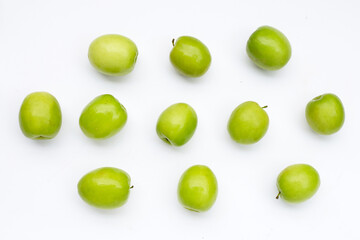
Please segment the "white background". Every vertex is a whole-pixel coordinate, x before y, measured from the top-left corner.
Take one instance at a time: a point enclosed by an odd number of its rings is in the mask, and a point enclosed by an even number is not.
[[[360,29],[359,1],[318,1],[254,0],[250,1],[228,0],[215,1],[203,0],[154,0],[148,1],[98,0],[57,1],[41,0],[0,0],[0,200],[0,239],[251,239],[359,239],[360,191],[359,157],[360,109],[359,81]],[[77,194],[77,182],[87,172],[103,166],[111,166],[123,169],[131,175],[133,186],[128,203],[117,210],[99,210],[85,204]],[[18,111],[25,96],[34,91],[49,91],[59,100],[63,115],[63,125],[57,137],[49,141],[33,141],[23,136],[18,125]],[[106,77],[96,72],[88,62],[87,52],[90,42],[97,37],[109,33],[122,34],[132,39],[138,45],[139,55],[134,71],[125,77]],[[113,94],[128,110],[128,122],[119,135],[104,141],[96,141],[86,138],[78,126],[78,119],[84,106],[95,97],[105,93]],[[218,177],[219,191],[217,202],[209,212],[199,214],[185,210],[177,201],[176,190],[178,181],[183,171],[195,164],[207,164]],[[252,64],[245,52],[246,40],[261,25],[270,25],[282,31],[291,42],[293,53],[288,65],[278,72],[263,72]],[[231,140],[226,129],[227,121],[233,109],[239,104],[249,100],[257,101],[260,105],[268,105],[270,124],[267,134],[259,143],[249,146],[238,145]],[[276,177],[283,168],[293,163],[309,163],[317,169],[321,177],[321,185],[318,192],[311,200],[299,205],[291,205],[276,199]],[[199,121],[196,133],[188,144],[180,148],[173,148],[160,141],[155,132],[157,117],[166,107],[177,102],[188,102],[197,112]],[[203,41],[211,51],[213,61],[209,71],[201,79],[186,79],[175,72],[168,59],[172,39],[184,35],[191,35]],[[307,102],[316,96],[328,92],[334,93],[342,99],[346,113],[345,124],[339,132],[331,136],[320,136],[311,131],[306,122],[304,112]]]

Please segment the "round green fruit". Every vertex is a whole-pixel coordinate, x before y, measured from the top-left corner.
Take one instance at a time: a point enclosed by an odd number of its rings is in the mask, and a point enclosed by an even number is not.
[[[307,104],[305,112],[307,122],[314,131],[320,134],[329,135],[334,133],[340,130],[345,120],[345,115],[344,108],[340,99],[336,95],[332,94],[323,94],[313,99]]]
[[[162,112],[157,122],[156,130],[159,137],[165,142],[171,145],[176,146],[181,146],[188,142],[191,138],[196,130],[197,124],[197,117],[196,113],[193,108],[189,105],[184,103],[178,103],[172,105]]]
[[[84,201],[93,206],[100,208],[110,209],[119,207],[125,204],[129,196],[130,190],[132,188],[130,184],[131,180],[129,175],[124,171],[120,169],[108,167],[104,167],[95,170],[88,173],[80,179],[77,186],[79,195]]]
[[[277,187],[279,191],[277,198],[280,197],[289,202],[294,203],[299,203],[309,199],[316,193],[320,185],[320,178],[318,173],[312,166],[305,164],[296,164],[288,167],[283,170],[279,175],[277,179]]]
[[[125,36],[113,34],[107,34],[109,35],[104,35],[97,38],[91,43],[88,52],[88,56],[89,60],[93,67],[103,74],[110,75],[119,76],[127,74],[131,72],[134,68],[137,58],[138,54],[138,50],[134,42]]]
[[[289,42],[285,35],[278,30],[272,27],[268,26],[262,26],[257,29],[250,37],[248,41],[246,50],[248,55],[253,62],[259,67],[266,70],[277,70],[285,66],[289,60],[291,56],[291,47]]]
[[[175,68],[177,70],[182,74],[188,77],[199,77],[206,73],[211,63],[211,57],[210,53],[208,49],[202,42],[197,39],[193,37],[187,36],[182,36],[177,39],[175,43],[173,39],[173,48],[170,53],[170,60],[172,64]]]
[[[35,92],[30,94],[24,99],[20,109],[19,116],[19,121],[20,127],[24,135],[32,139],[51,139],[55,137],[58,133],[61,127],[62,121],[62,116],[60,106],[58,102],[55,97],[50,94],[46,92]]]
[[[114,135],[122,129],[125,124],[127,120],[127,114],[126,110],[122,104],[115,98],[109,94],[105,94],[97,97],[88,104],[83,110],[79,120],[79,124],[82,130],[85,135],[91,138],[100,139],[108,138]]]
[[[228,131],[232,139],[237,142],[243,144],[252,144],[257,142],[266,134],[269,124],[269,119],[267,114],[262,107],[260,107],[256,102],[248,101],[239,105],[232,113],[228,122]]]
[[[197,212],[203,212],[208,210],[212,207],[215,202],[217,197],[218,189],[217,180],[214,174],[207,166],[199,165],[195,165],[186,170],[182,175],[178,184],[178,198],[180,202],[186,209],[191,210]]]

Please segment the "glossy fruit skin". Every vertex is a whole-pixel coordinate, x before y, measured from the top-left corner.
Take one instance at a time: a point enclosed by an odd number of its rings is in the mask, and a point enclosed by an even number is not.
[[[122,129],[125,124],[127,120],[127,113],[125,108],[116,98],[109,94],[105,94],[97,97],[93,100],[86,106],[82,112],[79,120],[79,124],[84,134],[90,138],[101,139],[109,138],[114,135]]]
[[[266,70],[276,70],[280,69],[286,65],[290,59],[291,55],[291,48],[290,44],[288,40],[284,34],[278,30],[272,27],[268,26],[262,26],[257,29],[250,37],[248,41],[246,50],[248,55],[253,62],[259,67]]]
[[[177,103],[172,105],[163,111],[159,117],[157,123],[156,127],[156,131],[159,137],[165,142],[171,145],[176,146],[181,146],[188,142],[191,138],[196,130],[197,124],[197,117],[196,113],[193,108],[189,105],[185,103]]]
[[[252,144],[258,142],[266,134],[269,124],[269,119],[267,114],[256,102],[248,101],[241,104],[235,108],[231,115],[229,119],[227,128],[230,135],[232,139],[238,143],[245,144]]]
[[[62,115],[59,103],[54,96],[46,92],[33,92],[26,97],[23,101],[20,109],[19,116],[19,121],[20,127],[24,135],[29,138],[34,139],[51,139],[55,137],[58,133],[61,127],[62,121]]]
[[[345,113],[343,105],[340,99],[336,95],[328,93],[329,94],[324,94],[314,98],[307,104],[305,112],[306,119],[311,128],[317,133],[325,135],[329,135],[334,133],[340,130],[344,123],[345,119]]]
[[[212,171],[207,166],[201,165],[194,165],[186,170],[181,177],[178,184],[178,200],[186,209],[197,212],[203,212],[208,210],[212,207],[216,200],[218,192],[218,186],[216,177]]]
[[[126,37],[121,35],[113,34],[107,34],[109,35],[104,35],[97,38],[91,43],[88,52],[88,57],[90,62],[95,69],[104,74],[109,75],[118,76],[125,75],[131,72],[134,68],[137,59],[138,53],[137,47],[133,41]]]
[[[129,196],[131,185],[131,180],[129,175],[124,171],[120,169],[109,167],[104,167],[92,171],[83,176],[78,183],[77,187],[80,197],[86,202],[91,205],[95,207],[109,209],[115,208],[119,207],[123,205],[127,202]]]
[[[299,203],[307,200],[311,198],[317,191],[320,185],[320,178],[318,173],[312,166],[305,164],[296,164],[288,167],[283,170],[279,175],[277,179],[277,187],[280,193],[280,197],[289,202],[294,203]]]
[[[187,36],[182,36],[177,39],[175,43],[173,48],[170,53],[170,60],[173,66],[182,74],[188,77],[199,77],[205,74],[209,68],[211,63],[211,55],[208,49],[202,42],[197,39],[193,37]]]

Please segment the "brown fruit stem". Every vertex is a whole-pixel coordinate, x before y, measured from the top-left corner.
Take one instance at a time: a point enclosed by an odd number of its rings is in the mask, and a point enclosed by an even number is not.
[[[277,194],[276,199],[279,199],[281,192],[279,190],[278,196]]]

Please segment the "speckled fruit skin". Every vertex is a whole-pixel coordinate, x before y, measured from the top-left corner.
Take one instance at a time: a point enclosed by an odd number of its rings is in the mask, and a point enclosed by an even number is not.
[[[170,60],[173,66],[182,74],[188,77],[199,77],[205,74],[210,66],[211,62],[211,55],[207,47],[199,40],[193,37],[187,36],[182,36],[177,39],[175,43],[173,48],[170,53]]]
[[[276,70],[280,69],[286,65],[290,59],[291,55],[291,47],[289,42],[285,35],[278,30],[272,27],[268,26],[262,26],[257,29],[250,37],[248,41],[246,50],[248,55],[253,62],[259,67],[266,70]]]
[[[81,178],[77,185],[79,194],[82,199],[90,205],[95,207],[108,209],[117,208],[123,205],[127,202],[129,195],[131,186],[130,185],[131,180],[129,175],[124,171],[120,169],[109,167],[104,167],[91,171]]]
[[[269,124],[269,119],[267,114],[262,107],[260,107],[256,102],[248,101],[241,104],[235,108],[230,117],[228,123],[228,131],[232,139],[238,143],[245,144],[252,144],[258,142],[266,134]]]
[[[58,102],[55,97],[50,94],[46,92],[35,92],[28,95],[23,101],[20,109],[19,116],[19,121],[20,127],[24,135],[29,138],[34,139],[51,139],[55,137],[58,133],[61,127],[62,121],[62,116],[60,106]]]
[[[329,94],[324,94],[314,98],[307,104],[305,112],[306,119],[311,128],[316,132],[320,134],[327,135],[333,134],[340,130],[344,123],[345,119],[345,113],[343,105],[340,99],[336,95],[328,93]]]
[[[95,69],[104,74],[109,75],[118,76],[125,75],[131,72],[134,68],[138,55],[138,51],[137,47],[133,41],[126,37],[121,35],[113,34],[107,34],[109,35],[104,35],[97,38],[91,43],[88,52],[88,57],[90,62]]]
[[[191,138],[196,130],[197,124],[197,117],[196,113],[193,108],[189,105],[185,103],[178,103],[172,105],[163,111],[159,117],[157,123],[156,127],[156,131],[159,137],[165,142],[171,145],[176,146],[181,146],[188,142]]]
[[[311,198],[317,191],[320,185],[320,178],[318,173],[312,166],[305,164],[296,164],[288,167],[283,170],[279,175],[277,179],[277,187],[279,191],[279,196],[285,200],[292,203],[299,203],[307,200]]]
[[[207,166],[201,165],[195,165],[186,170],[181,177],[178,186],[178,197],[179,201],[186,209],[197,212],[203,212],[208,210],[212,207],[216,200],[218,192],[218,187],[217,180],[214,174]]]
[[[79,124],[81,129],[85,135],[91,138],[99,139],[103,139],[108,138],[114,135],[122,129],[125,124],[127,120],[127,113],[125,108],[116,98],[109,94],[105,94],[97,97],[93,100],[86,106],[82,112],[79,120]]]

